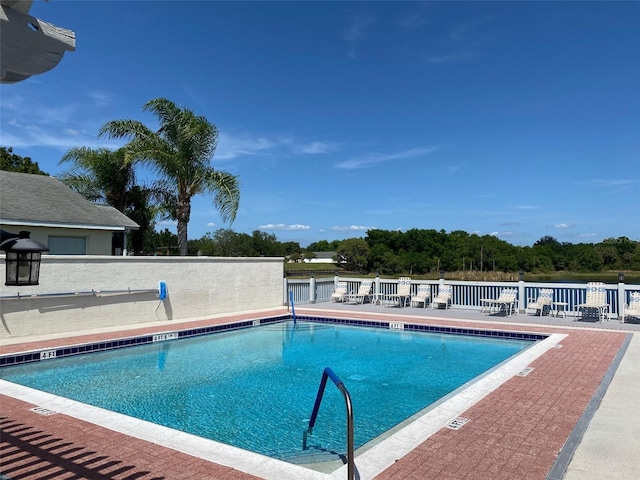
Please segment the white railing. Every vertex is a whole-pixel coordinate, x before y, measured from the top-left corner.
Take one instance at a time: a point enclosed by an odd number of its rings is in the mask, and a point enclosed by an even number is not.
[[[498,298],[503,288],[518,288],[518,310],[522,312],[527,308],[527,302],[538,297],[540,289],[550,288],[554,291],[553,301],[565,303],[564,310],[569,313],[574,312],[577,305],[586,302],[586,284],[574,283],[534,282],[517,281],[513,282],[488,282],[454,281],[442,279],[438,280],[412,280],[411,291],[413,295],[421,284],[429,285],[432,299],[436,296],[440,285],[452,285],[452,308],[476,310],[481,310],[481,299]],[[334,276],[336,277],[297,279],[284,278],[285,285],[284,305],[288,304],[290,291],[296,304],[302,304],[330,302],[331,295],[338,281],[347,282],[349,292],[357,292],[363,278]],[[629,303],[631,292],[640,291],[640,285],[618,283],[605,285],[610,318],[618,318],[623,315],[622,308]],[[398,280],[376,277],[372,289],[372,294],[382,296],[397,292]]]

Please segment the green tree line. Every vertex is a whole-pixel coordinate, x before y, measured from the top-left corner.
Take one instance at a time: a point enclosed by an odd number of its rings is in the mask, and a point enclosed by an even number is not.
[[[238,233],[228,229],[220,229],[197,240],[189,240],[189,255],[235,256],[279,256],[293,262],[315,258],[315,252],[336,252],[334,259],[336,267],[365,274],[376,272],[385,275],[412,274],[420,275],[441,271],[477,271],[550,273],[562,271],[582,272],[621,271],[640,271],[640,242],[631,240],[627,237],[609,238],[597,244],[560,242],[550,236],[543,237],[532,246],[516,246],[490,235],[481,236],[460,231],[447,232],[433,229],[413,229],[405,232],[374,229],[368,231],[366,237],[330,241],[322,240],[302,249],[297,242],[280,242],[275,235],[256,230],[252,234]]]
[[[364,239],[349,239],[341,242],[337,250],[339,261],[349,269],[362,272],[378,272],[385,275],[404,274],[422,274],[441,271],[481,271],[550,273],[559,271],[596,272],[607,270],[640,270],[640,242],[631,240],[627,237],[609,238],[597,244],[559,242],[551,236],[543,237],[532,246],[516,246],[491,235],[477,235],[458,230],[448,233],[443,230],[427,229],[412,229],[405,232],[370,229]]]

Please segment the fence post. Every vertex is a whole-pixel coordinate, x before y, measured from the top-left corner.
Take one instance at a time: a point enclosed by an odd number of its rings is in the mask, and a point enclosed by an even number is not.
[[[519,274],[518,293],[518,313],[526,313],[525,296],[525,291],[524,272],[520,270]]]
[[[379,272],[376,272],[376,276],[374,284],[374,294],[373,299],[380,299],[380,292],[381,294],[380,285],[380,279]]]
[[[624,273],[621,271],[618,275],[618,319],[621,323],[624,318],[626,302],[626,287],[624,281]]]
[[[288,280],[286,274],[287,273],[284,273],[283,278],[283,305],[289,306],[288,283]]]
[[[310,288],[309,293],[309,302],[312,304],[316,303],[316,280],[314,274],[315,273],[312,273],[310,278],[309,287]]]

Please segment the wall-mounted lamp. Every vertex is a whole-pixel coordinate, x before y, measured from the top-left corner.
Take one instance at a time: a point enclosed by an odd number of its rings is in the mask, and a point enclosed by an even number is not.
[[[39,285],[39,274],[41,258],[41,253],[49,250],[46,246],[36,241],[30,239],[30,232],[26,231],[20,231],[18,235],[3,230],[0,237],[2,240],[0,244],[0,249],[6,252],[6,278],[5,285],[10,286]]]
[[[624,272],[619,272],[618,275],[618,283],[624,283]]]

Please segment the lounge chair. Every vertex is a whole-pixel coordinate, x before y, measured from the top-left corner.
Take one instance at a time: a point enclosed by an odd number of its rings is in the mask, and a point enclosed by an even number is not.
[[[405,307],[409,304],[411,296],[411,277],[400,277],[398,281],[397,288],[397,292],[394,294],[388,294],[386,299],[385,306],[394,306]]]
[[[345,298],[344,302],[347,303],[363,304],[371,298],[371,290],[373,281],[369,280],[363,280],[360,284],[358,291],[354,293],[347,294],[344,298]]]
[[[334,290],[331,295],[331,302],[343,302],[348,290],[348,286],[347,282],[338,281],[336,285]]]
[[[450,307],[452,299],[452,285],[444,285],[439,288],[437,296],[432,300],[431,304],[432,308],[439,308],[440,305],[444,305],[445,310]]]
[[[480,299],[481,305],[481,311],[487,314],[494,314],[504,310],[506,315],[511,316],[516,309],[517,301],[517,288],[506,288],[501,291],[499,297],[496,299]]]
[[[631,292],[629,303],[625,306],[623,320],[622,318],[622,323],[626,322],[627,317],[632,317],[640,320],[640,292]]]
[[[553,304],[553,299],[554,293],[553,289],[540,289],[539,294],[537,298],[529,298],[527,301],[526,309],[531,309],[535,310],[535,314],[544,315],[545,311],[549,313],[551,312]]]
[[[411,307],[416,307],[422,304],[423,308],[427,308],[426,307],[431,295],[430,292],[430,285],[426,284],[418,284],[417,291],[415,295],[411,296],[410,303]]]
[[[595,319],[597,316],[597,320],[601,322],[606,318],[608,319],[609,306],[606,302],[606,291],[605,284],[601,282],[588,282],[586,290],[586,298],[584,303],[576,305],[576,320],[582,320]]]

